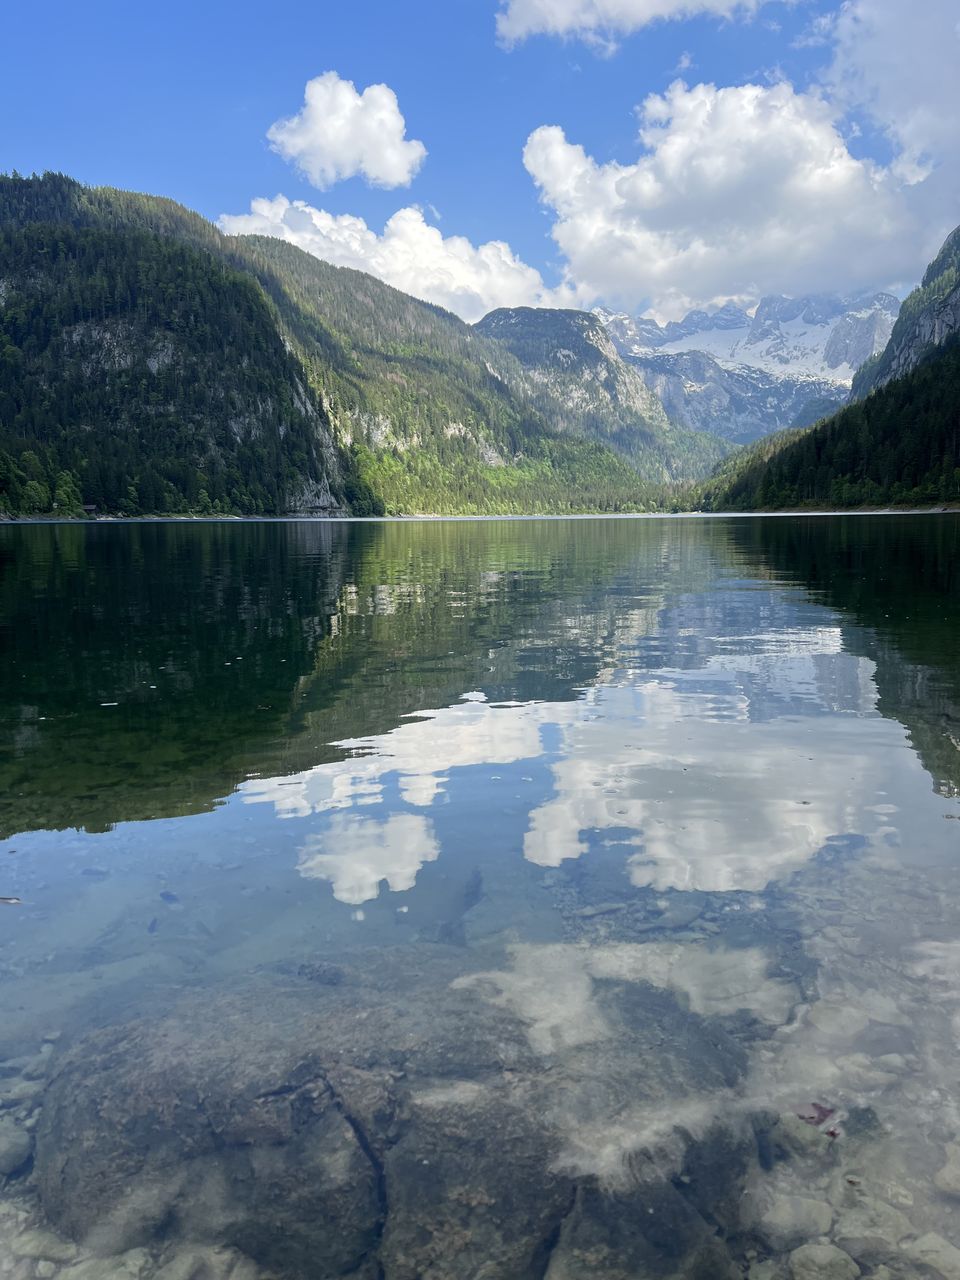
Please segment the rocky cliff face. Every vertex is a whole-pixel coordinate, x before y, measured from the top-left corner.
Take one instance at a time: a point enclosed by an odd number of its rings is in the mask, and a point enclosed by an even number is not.
[[[474,328],[484,338],[495,340],[519,362],[522,372],[517,388],[565,430],[601,441],[664,481],[703,473],[720,456],[710,439],[677,429],[655,388],[648,385],[641,370],[622,358],[615,339],[596,315],[582,311],[535,308],[502,308],[488,314]]]
[[[570,417],[587,416],[602,421],[618,413],[628,415],[655,432],[670,427],[663,406],[632,368],[622,360],[610,336],[597,318],[588,312],[529,308],[502,308],[489,314],[475,326],[480,335],[501,341],[522,363],[531,385],[551,392],[566,406]]]
[[[853,381],[853,398],[861,398],[885,384],[910,372],[929,354],[960,332],[960,227],[945,242],[936,258],[929,266],[921,284],[905,301],[888,342],[877,358],[865,367]]]
[[[826,380],[779,377],[759,368],[744,365],[728,369],[704,351],[689,351],[681,353],[631,357],[631,362],[675,422],[689,430],[708,433],[737,444],[751,442],[784,427],[808,425],[841,406],[846,397],[846,388]]]
[[[161,234],[147,224],[163,203],[138,196],[143,218],[131,217],[118,196],[105,212],[94,208],[98,196],[54,175],[43,179],[0,178],[0,346],[10,354],[0,375],[0,508],[13,514],[41,514],[61,507],[55,493],[67,474],[71,515],[84,503],[100,511],[133,515],[194,510],[242,515],[296,512],[346,513],[353,468],[306,368],[278,327],[276,314],[256,282],[191,237],[191,215],[181,210],[184,236]],[[89,199],[87,213],[68,204]]]
[[[656,392],[672,418],[683,426],[739,442],[750,441],[786,427],[808,425],[845,402],[855,370],[886,345],[900,304],[891,295],[878,294],[848,299],[826,294],[792,299],[775,295],[762,299],[753,315],[730,303],[714,312],[692,311],[681,321],[661,326],[652,319],[597,312],[622,357],[637,368],[649,388]]]

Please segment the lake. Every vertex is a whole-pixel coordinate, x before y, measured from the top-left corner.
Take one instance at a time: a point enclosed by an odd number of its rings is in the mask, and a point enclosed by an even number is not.
[[[0,1274],[13,1280],[647,1280],[958,1279],[960,1271],[960,518],[918,515],[873,517],[0,525]]]

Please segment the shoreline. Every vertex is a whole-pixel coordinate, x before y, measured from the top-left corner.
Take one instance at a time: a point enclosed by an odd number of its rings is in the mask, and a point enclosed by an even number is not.
[[[75,525],[80,526],[141,524],[286,523],[425,523],[499,521],[736,519],[862,516],[960,515],[960,504],[941,504],[927,507],[815,508],[739,511],[527,513],[450,514],[423,513],[373,516],[291,514],[272,516],[199,515],[183,514],[132,516],[61,517],[55,516],[0,516],[0,527],[28,525]]]

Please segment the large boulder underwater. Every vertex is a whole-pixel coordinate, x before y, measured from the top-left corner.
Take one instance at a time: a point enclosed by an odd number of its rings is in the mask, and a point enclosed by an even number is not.
[[[575,968],[531,979],[529,963],[485,970],[473,950],[441,945],[371,952],[341,964],[328,960],[183,993],[164,1008],[90,1031],[64,1050],[47,1088],[36,1138],[35,1175],[44,1211],[55,1229],[103,1257],[173,1239],[204,1247],[231,1247],[282,1280],[468,1280],[636,1280],[733,1280],[754,1237],[739,1219],[745,1181],[769,1158],[772,1117],[733,1105],[749,1060],[737,1020],[694,1013],[677,994],[644,981],[590,978],[588,996]],[[546,949],[569,967],[578,951]]]

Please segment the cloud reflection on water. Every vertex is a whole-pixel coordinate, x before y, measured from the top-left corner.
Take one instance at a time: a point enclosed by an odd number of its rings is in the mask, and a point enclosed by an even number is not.
[[[860,830],[863,780],[868,771],[868,756],[861,744],[872,723],[836,715],[827,733],[818,718],[815,747],[811,720],[782,718],[774,725],[749,719],[749,702],[741,695],[701,695],[661,681],[649,681],[640,686],[604,688],[601,698],[603,717],[566,725],[562,757],[553,767],[556,796],[533,812],[524,848],[527,859],[548,867],[587,852],[586,832],[623,833],[618,837],[636,850],[627,857],[630,880],[637,886],[715,891],[757,890],[808,861],[830,837]],[[624,742],[624,721],[633,714],[638,722],[632,741]]]
[[[431,825],[423,816],[400,813],[381,821],[356,815],[336,815],[322,837],[312,837],[301,849],[297,870],[305,877],[325,880],[331,883],[334,895],[339,901],[358,906],[377,897],[381,880],[385,880],[392,891],[399,892],[412,889],[420,866],[439,857],[440,847],[433,834]]]
[[[623,846],[624,870],[632,885],[660,890],[756,891],[800,868],[832,838],[877,827],[869,810],[872,743],[879,724],[893,731],[877,714],[872,663],[843,652],[836,627],[820,627],[727,639],[695,671],[608,669],[576,702],[493,705],[476,693],[451,706],[417,713],[388,733],[340,742],[349,757],[288,778],[249,781],[242,789],[245,803],[270,802],[280,817],[309,820],[328,815],[302,843],[298,867],[303,875],[330,880],[336,898],[355,905],[376,897],[383,879],[395,892],[413,887],[419,867],[441,855],[435,828],[425,816],[456,783],[456,771],[475,767],[502,770],[508,782],[527,782],[535,763],[546,765],[551,789],[531,789],[522,853],[529,862],[548,868],[583,856],[597,842]]]

